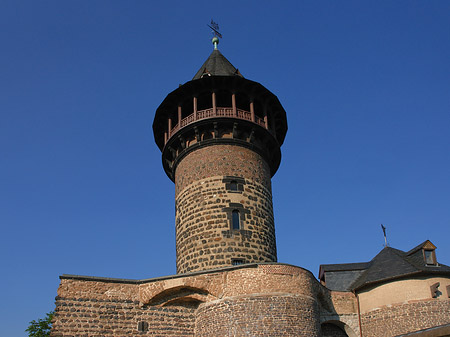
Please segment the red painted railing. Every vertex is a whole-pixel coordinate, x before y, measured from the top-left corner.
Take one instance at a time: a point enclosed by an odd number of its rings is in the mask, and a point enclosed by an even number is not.
[[[251,113],[245,110],[237,109],[237,115],[234,115],[233,108],[225,107],[217,107],[215,113],[213,108],[197,111],[195,117],[195,113],[194,113],[182,119],[180,123],[176,124],[171,130],[170,135],[172,135],[180,129],[198,120],[217,117],[227,117],[241,119],[251,121],[265,128],[267,128],[263,119],[255,115],[255,122],[252,119]]]

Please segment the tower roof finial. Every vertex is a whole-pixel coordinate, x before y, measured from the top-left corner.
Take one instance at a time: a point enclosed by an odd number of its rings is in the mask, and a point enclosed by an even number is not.
[[[219,31],[219,25],[211,19],[211,23],[210,25],[206,25],[210,28],[211,28],[213,36],[212,41],[215,50],[219,49],[217,48],[219,43],[219,38],[222,38],[222,36],[220,32]]]

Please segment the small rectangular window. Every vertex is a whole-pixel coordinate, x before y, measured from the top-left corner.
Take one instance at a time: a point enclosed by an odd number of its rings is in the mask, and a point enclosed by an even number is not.
[[[142,321],[138,323],[138,331],[140,332],[144,332],[148,331],[148,322],[147,322]]]
[[[244,264],[244,260],[242,259],[232,259],[232,265],[235,266]]]
[[[435,264],[434,260],[433,251],[431,250],[424,250],[425,260],[426,264],[430,265],[434,265]]]
[[[225,188],[227,192],[236,193],[242,193],[244,190],[244,185],[246,184],[245,179],[244,179],[240,177],[229,176],[225,176],[221,181],[225,184]]]

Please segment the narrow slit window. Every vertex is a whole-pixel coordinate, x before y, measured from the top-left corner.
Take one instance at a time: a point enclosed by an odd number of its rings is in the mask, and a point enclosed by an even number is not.
[[[232,229],[240,229],[240,214],[238,210],[233,210],[232,213]]]
[[[138,323],[138,331],[140,332],[144,332],[148,331],[148,322],[147,322],[142,321]]]

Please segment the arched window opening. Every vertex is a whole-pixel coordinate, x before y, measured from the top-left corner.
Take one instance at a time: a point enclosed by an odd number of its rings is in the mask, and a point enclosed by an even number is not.
[[[337,321],[329,321],[321,324],[321,328],[322,336],[325,337],[346,337],[353,336],[357,336],[353,332],[349,330],[347,324],[346,326],[343,322]],[[347,332],[348,329],[348,334]]]
[[[232,213],[232,229],[239,230],[240,228],[240,212],[237,210],[233,210]]]

